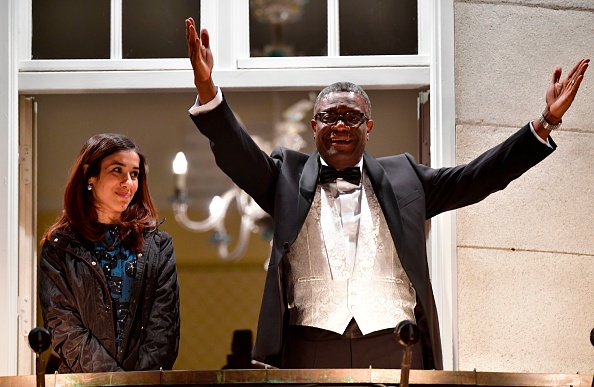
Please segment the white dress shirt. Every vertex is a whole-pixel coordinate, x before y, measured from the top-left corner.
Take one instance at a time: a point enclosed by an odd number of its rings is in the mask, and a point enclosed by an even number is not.
[[[341,218],[342,229],[345,242],[347,261],[348,265],[352,270],[355,261],[361,213],[362,183],[355,185],[340,178],[338,178],[335,182],[323,184],[324,193],[331,195],[335,198],[335,204],[337,207],[337,211]],[[363,160],[362,158],[356,166],[361,170],[362,180],[363,178]],[[322,165],[328,165],[321,157],[320,159]]]

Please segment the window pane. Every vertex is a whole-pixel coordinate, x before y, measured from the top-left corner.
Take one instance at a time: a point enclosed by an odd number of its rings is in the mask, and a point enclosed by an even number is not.
[[[273,56],[327,56],[327,2],[320,0],[250,0],[249,30],[250,36],[250,57]]]
[[[418,0],[368,0],[364,1],[358,0],[339,0],[340,47],[340,55],[344,56],[359,55],[418,55],[417,1]]]
[[[32,0],[32,59],[110,59],[110,0]]]
[[[200,31],[200,1],[196,0],[122,0],[122,44],[123,50],[122,57],[126,59],[151,58],[187,58],[187,46],[185,38],[185,18],[193,17],[197,25],[197,30]]]

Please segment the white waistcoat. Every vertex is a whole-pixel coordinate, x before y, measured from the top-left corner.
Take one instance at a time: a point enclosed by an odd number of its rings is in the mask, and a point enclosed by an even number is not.
[[[316,327],[342,334],[353,316],[363,334],[394,327],[403,320],[415,321],[414,310],[416,303],[415,291],[407,275],[403,269],[382,211],[368,179],[363,177],[363,185],[359,231],[354,267],[347,265],[345,239],[343,235],[340,216],[336,209],[334,197],[318,184],[313,202],[304,224],[285,261],[285,270],[290,324]]]

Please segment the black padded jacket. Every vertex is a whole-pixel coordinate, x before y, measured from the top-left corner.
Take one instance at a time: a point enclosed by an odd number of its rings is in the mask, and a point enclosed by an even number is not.
[[[92,243],[67,230],[57,230],[43,246],[40,255],[39,294],[44,323],[51,335],[53,348],[61,360],[58,372],[63,373],[108,372],[119,371],[172,369],[178,353],[180,329],[179,304],[179,290],[174,250],[171,237],[165,232],[158,230],[147,233],[142,251],[137,254],[137,269],[130,300],[130,313],[122,341],[120,351],[116,354],[116,338],[114,316],[109,287],[100,271],[100,266]]]

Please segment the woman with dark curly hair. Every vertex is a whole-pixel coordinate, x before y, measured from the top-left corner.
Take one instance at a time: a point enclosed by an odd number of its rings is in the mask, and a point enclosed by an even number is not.
[[[41,241],[39,281],[39,293],[44,323],[51,334],[53,348],[60,358],[59,372],[68,373],[171,369],[178,354],[180,325],[179,310],[179,290],[172,238],[160,229],[156,211],[148,189],[146,159],[132,140],[122,134],[99,134],[90,138],[82,148],[73,166],[64,194],[64,208],[61,216],[46,232]]]

